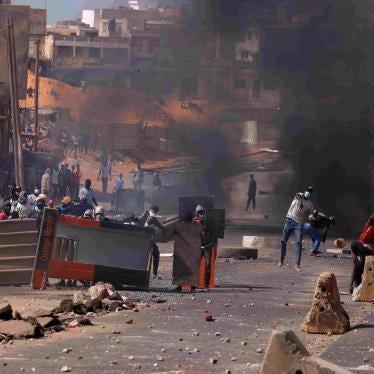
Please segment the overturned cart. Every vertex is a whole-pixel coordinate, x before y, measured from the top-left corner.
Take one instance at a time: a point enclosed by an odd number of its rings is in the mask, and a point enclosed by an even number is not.
[[[60,278],[65,279],[109,282],[118,287],[125,285],[145,288],[149,286],[152,233],[152,229],[109,222],[101,222],[66,216],[60,216],[55,209],[45,209],[40,233],[32,278],[32,288],[39,289],[44,288],[49,278]]]

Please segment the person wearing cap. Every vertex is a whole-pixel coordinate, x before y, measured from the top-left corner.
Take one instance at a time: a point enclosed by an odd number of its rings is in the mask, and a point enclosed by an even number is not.
[[[37,199],[40,194],[40,190],[36,187],[35,186],[34,192],[28,196],[28,200],[31,206],[34,207],[35,207]]]
[[[5,202],[2,207],[0,213],[0,221],[4,220],[8,220],[9,217],[11,212],[11,203],[9,202]]]
[[[313,257],[317,257],[321,253],[319,250],[320,244],[325,242],[327,238],[327,233],[331,225],[336,225],[336,219],[332,216],[328,217],[323,213],[315,210],[308,216],[308,221],[304,225],[304,231],[309,235],[312,240],[312,245],[310,251],[310,255]],[[322,229],[324,231],[321,233]]]
[[[71,199],[70,196],[66,196],[62,199],[61,203],[57,209],[59,214],[64,215],[70,215],[73,208],[73,204]]]
[[[93,213],[92,209],[88,209],[84,212],[83,217],[85,219],[93,219]]]
[[[294,198],[286,215],[282,238],[281,241],[281,251],[280,260],[278,264],[279,268],[283,266],[287,250],[287,243],[291,234],[294,234],[296,241],[296,261],[295,268],[297,271],[301,271],[300,262],[301,264],[302,246],[302,236],[304,223],[306,222],[308,216],[315,210],[311,200],[313,189],[310,185],[304,192],[297,193]]]
[[[211,233],[208,229],[206,225],[206,210],[202,205],[198,205],[195,210],[195,216],[192,221],[192,223],[202,225],[201,240],[201,257],[204,257],[205,261],[205,266],[204,287],[209,289],[209,285],[211,273],[211,264],[215,259],[213,255],[213,248],[217,246],[217,238],[213,237]]]
[[[159,207],[157,206],[151,206],[149,210],[149,214],[144,226],[152,228],[154,230],[158,229],[162,230],[163,236],[164,234],[164,218],[158,214],[159,212]],[[160,252],[155,240],[152,240],[151,247],[153,262],[153,278],[155,279],[157,278],[159,263],[160,256]]]
[[[102,222],[106,219],[105,215],[105,211],[103,207],[101,206],[96,206],[94,210],[94,219],[97,221]]]
[[[44,209],[46,205],[46,196],[42,194],[40,194],[37,199],[35,205],[29,215],[29,218],[36,219],[37,221],[37,225],[38,231],[40,231],[42,218],[43,216]]]
[[[84,187],[79,192],[79,197],[80,199],[82,194],[85,195],[85,196],[87,200],[90,205],[98,206],[98,204],[95,197],[95,192],[91,187],[91,179],[86,179]]]
[[[28,217],[33,207],[29,203],[27,194],[24,190],[23,192],[21,192],[18,202],[15,208],[15,211],[18,212],[20,220],[21,219],[29,218]]]

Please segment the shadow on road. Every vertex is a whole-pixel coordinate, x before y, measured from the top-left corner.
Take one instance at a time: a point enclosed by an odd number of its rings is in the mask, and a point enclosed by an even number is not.
[[[350,329],[353,330],[357,330],[361,329],[374,328],[374,324],[359,324],[354,326]]]

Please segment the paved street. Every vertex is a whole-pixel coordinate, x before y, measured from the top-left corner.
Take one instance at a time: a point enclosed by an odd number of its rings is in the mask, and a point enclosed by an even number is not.
[[[125,295],[150,301],[151,307],[137,312],[120,312],[108,314],[94,320],[94,325],[54,334],[40,340],[16,341],[12,344],[0,345],[0,364],[2,373],[17,373],[23,368],[25,372],[57,373],[66,365],[75,373],[171,372],[202,373],[224,373],[228,368],[233,373],[257,373],[264,354],[255,352],[260,348],[265,349],[273,326],[282,325],[292,328],[313,354],[317,354],[337,364],[352,368],[367,368],[374,365],[374,353],[369,351],[374,345],[371,334],[374,323],[374,307],[372,303],[352,303],[347,292],[352,260],[348,257],[341,258],[329,257],[310,258],[303,254],[302,272],[298,273],[291,267],[286,266],[282,269],[277,269],[278,252],[276,246],[278,240],[275,236],[266,238],[275,245],[260,251],[258,261],[248,260],[219,259],[217,266],[217,288],[208,292],[202,292],[177,294],[172,292],[171,277],[172,258],[166,256],[161,259],[161,279],[154,283],[149,293],[124,291]],[[309,309],[317,276],[324,271],[333,271],[336,275],[344,306],[351,318],[353,330],[342,337],[332,336],[308,335],[300,332],[299,325]],[[73,294],[71,290],[28,293],[26,287],[0,289],[1,295],[12,294],[15,298],[7,300],[13,304],[32,300],[28,308],[44,302],[54,303],[57,299]],[[241,242],[240,232],[228,232],[225,245]],[[151,303],[154,294],[168,301],[160,304]],[[293,265],[295,252],[291,246],[287,260]],[[213,315],[215,322],[206,322],[204,317],[207,312]],[[161,248],[164,253],[172,251],[169,244]],[[210,364],[209,358],[217,358],[217,364]],[[71,353],[62,353],[63,349],[72,347]],[[125,323],[130,318],[134,320],[132,324]],[[360,369],[356,372],[372,372]]]

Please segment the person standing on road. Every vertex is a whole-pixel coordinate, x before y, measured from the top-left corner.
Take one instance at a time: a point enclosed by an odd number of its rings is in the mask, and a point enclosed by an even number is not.
[[[79,163],[78,163],[72,173],[73,175],[72,174],[73,182],[72,180],[73,191],[72,196],[74,199],[78,197],[80,186],[80,180],[82,176],[82,174]]]
[[[160,171],[155,171],[153,177],[153,187],[159,189],[162,187],[162,184],[160,176]]]
[[[51,198],[55,200],[58,200],[60,196],[59,195],[59,168],[57,165],[52,171],[52,194]]]
[[[109,177],[111,181],[112,180],[111,167],[110,163],[107,160],[106,162],[102,164],[100,168],[98,178],[97,177],[98,181],[101,175],[102,185],[102,189],[104,194],[108,193],[107,192],[108,183]]]
[[[164,235],[165,228],[164,227],[164,219],[163,217],[159,215],[159,207],[157,206],[152,206],[149,211],[149,215],[146,221],[145,226],[145,227],[149,227],[153,229],[153,230],[160,229]],[[160,255],[160,252],[155,240],[153,238],[151,245],[152,254],[153,262],[153,279],[157,278]]]
[[[280,261],[278,264],[279,268],[283,266],[285,257],[286,257],[287,245],[288,240],[291,234],[294,233],[296,241],[296,263],[295,268],[297,271],[301,271],[300,267],[302,251],[302,234],[303,226],[309,214],[310,214],[315,210],[311,198],[313,189],[310,185],[304,193],[297,193],[291,204],[286,216],[282,239],[281,240],[281,252]]]
[[[44,194],[49,197],[50,195],[51,197],[52,188],[51,169],[47,168],[41,178],[41,193]]]
[[[144,173],[141,167],[141,165],[142,164],[138,163],[136,168],[134,172],[133,184],[135,189],[139,191],[142,189],[142,186],[144,182]]]
[[[336,219],[332,216],[328,217],[324,214],[316,210],[311,214],[309,215],[308,220],[304,225],[304,231],[311,237],[312,241],[312,246],[310,250],[310,255],[316,257],[321,253],[319,249],[321,242],[325,243],[327,236],[327,232],[331,225],[336,225]],[[320,230],[323,230],[322,236],[321,234]]]
[[[351,249],[353,256],[353,269],[351,278],[350,289],[350,293],[353,294],[353,288],[357,287],[361,284],[362,280],[362,276],[364,269],[366,256],[374,256],[374,212],[369,218],[363,229],[358,241],[351,243]]]
[[[206,222],[206,211],[204,207],[198,204],[195,211],[195,216],[192,221],[193,224],[197,224],[202,226],[201,241],[201,257],[205,259],[204,285],[205,288],[209,288],[209,285],[211,276],[211,272],[212,260],[214,264],[214,262],[216,257],[215,252],[216,247],[217,249],[217,238],[212,235],[211,230],[208,229]]]
[[[248,195],[247,203],[245,211],[248,211],[249,208],[251,203],[254,211],[256,208],[256,199],[257,187],[257,183],[255,179],[253,174],[251,174],[248,188],[247,197]]]
[[[79,146],[79,139],[77,135],[73,135],[72,138],[72,150],[71,154],[74,153],[74,159],[77,159],[77,155]]]

